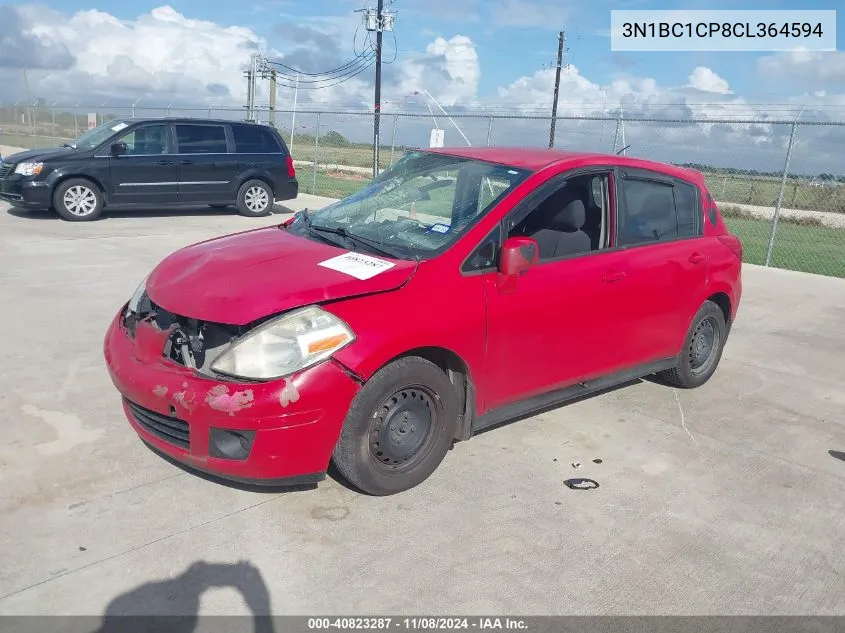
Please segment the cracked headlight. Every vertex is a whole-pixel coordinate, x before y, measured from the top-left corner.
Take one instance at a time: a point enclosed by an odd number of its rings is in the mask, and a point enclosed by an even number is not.
[[[314,305],[296,310],[266,322],[237,340],[211,364],[212,371],[238,378],[265,380],[284,377],[320,362],[326,359],[355,340],[354,334],[345,323],[333,315]]]
[[[43,163],[39,162],[24,162],[17,165],[14,173],[26,176],[36,176],[40,174],[43,169]]]
[[[127,314],[138,313],[140,303],[144,296],[146,289],[147,275],[135,291],[129,300],[126,310]]]

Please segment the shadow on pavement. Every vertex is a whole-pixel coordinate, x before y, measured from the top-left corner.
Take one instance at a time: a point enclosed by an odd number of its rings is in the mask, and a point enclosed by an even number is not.
[[[92,633],[133,633],[163,631],[170,633],[191,633],[196,630],[201,597],[206,590],[221,587],[230,587],[240,592],[252,615],[252,630],[256,633],[275,633],[271,615],[271,600],[269,591],[259,570],[246,560],[235,564],[220,564],[200,561],[193,564],[183,573],[170,579],[146,583],[117,597],[108,604],[100,627]]]
[[[148,218],[196,216],[201,217],[224,217],[229,216],[240,217],[235,206],[230,206],[223,208],[213,208],[206,205],[194,206],[137,207],[106,209],[100,217],[93,221]],[[55,212],[47,210],[32,210],[19,207],[9,207],[6,211],[8,215],[26,220],[53,220],[60,221],[61,219]],[[276,215],[287,215],[295,212],[282,204],[276,203],[271,212],[258,218],[244,218],[245,220],[266,218]]]

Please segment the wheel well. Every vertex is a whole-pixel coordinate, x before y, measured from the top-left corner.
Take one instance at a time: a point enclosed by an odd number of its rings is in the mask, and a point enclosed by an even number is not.
[[[276,193],[272,182],[266,177],[259,175],[255,175],[251,176],[248,176],[244,178],[239,182],[238,187],[238,191],[240,191],[240,188],[247,182],[251,180],[257,180],[262,182],[266,184],[274,195]]]
[[[731,305],[729,297],[724,293],[719,292],[709,297],[708,300],[716,304],[722,311],[726,324],[730,325],[731,317]]]
[[[441,368],[447,375],[455,388],[458,398],[459,417],[455,440],[469,440],[472,420],[475,408],[474,403],[474,388],[467,365],[459,355],[449,349],[432,346],[412,349],[405,352],[390,361],[405,357],[414,356],[426,359]]]
[[[51,198],[57,188],[61,186],[62,183],[72,179],[79,179],[86,180],[97,186],[104,200],[104,202],[107,201],[107,194],[102,184],[95,178],[85,175],[70,174],[68,175],[61,176],[54,184],[51,191]]]

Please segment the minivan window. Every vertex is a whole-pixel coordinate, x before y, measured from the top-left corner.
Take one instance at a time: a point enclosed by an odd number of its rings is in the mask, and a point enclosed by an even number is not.
[[[281,149],[277,140],[273,134],[268,130],[256,125],[233,125],[232,130],[235,143],[235,151],[238,153],[279,153]]]
[[[167,153],[167,126],[163,124],[156,124],[143,126],[135,129],[121,137],[116,142],[122,142],[126,144],[127,148],[126,155],[132,156],[155,155]]]
[[[224,154],[228,152],[225,129],[222,125],[205,125],[177,124],[175,127],[179,153],[186,154]]]
[[[113,120],[90,129],[83,133],[73,141],[66,144],[73,148],[80,149],[92,149],[100,145],[106,141],[111,137],[128,126],[125,122],[117,120]]]

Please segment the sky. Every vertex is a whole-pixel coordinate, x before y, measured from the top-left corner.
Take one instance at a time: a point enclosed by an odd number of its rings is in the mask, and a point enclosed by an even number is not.
[[[448,113],[549,114],[552,98],[559,30],[566,30],[567,49],[561,84],[559,114],[575,116],[624,111],[626,118],[651,117],[764,120],[760,126],[744,124],[738,148],[781,144],[789,131],[783,126],[769,126],[765,120],[794,118],[801,110],[802,120],[845,120],[845,35],[832,52],[735,53],[613,53],[610,48],[610,9],[705,9],[700,0],[592,0],[386,0],[396,15],[395,31],[384,36],[383,112],[441,112],[423,92],[427,90]],[[362,72],[330,87],[324,75],[302,74],[297,99],[299,109],[367,110],[373,107],[373,68],[359,57],[371,43],[355,10],[367,5],[359,0],[243,0],[238,3],[206,0],[134,1],[57,0],[0,7],[0,105],[27,98],[60,104],[166,106],[243,106],[247,96],[243,69],[253,51],[280,62],[279,108],[292,107],[294,70],[316,74],[341,67]],[[707,9],[836,9],[834,0],[768,1],[707,3]],[[845,129],[825,129],[818,132],[819,150],[834,151],[845,139]],[[736,132],[728,122],[704,128],[717,145]],[[476,140],[488,133],[486,123],[476,122],[471,133]],[[267,103],[267,82],[260,82],[258,100]],[[840,10],[836,27],[845,34],[845,12]],[[595,129],[585,127],[571,132],[593,138]],[[651,132],[642,126],[643,141]],[[460,139],[453,129],[450,140]]]

